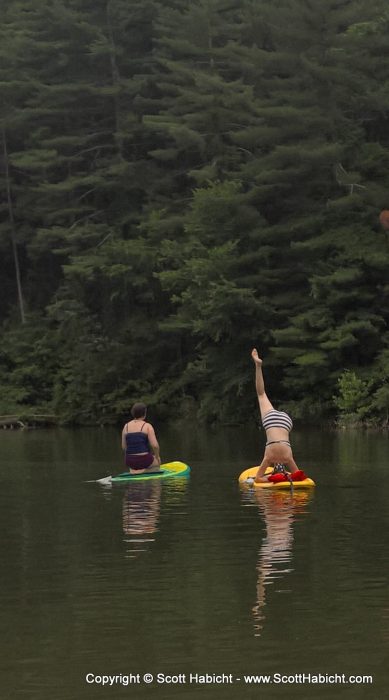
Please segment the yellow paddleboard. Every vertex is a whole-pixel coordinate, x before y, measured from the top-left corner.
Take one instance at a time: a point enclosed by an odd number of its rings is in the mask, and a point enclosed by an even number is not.
[[[289,481],[285,481],[276,483],[268,482],[258,482],[260,483],[251,482],[247,483],[247,479],[254,479],[259,467],[255,466],[250,468],[249,468],[242,472],[239,477],[239,483],[243,486],[250,486],[262,488],[281,489],[291,489],[291,485]],[[293,489],[308,488],[315,486],[315,482],[310,478],[307,478],[301,481],[293,481]],[[266,470],[266,476],[270,475],[273,471],[273,470],[270,466]]]

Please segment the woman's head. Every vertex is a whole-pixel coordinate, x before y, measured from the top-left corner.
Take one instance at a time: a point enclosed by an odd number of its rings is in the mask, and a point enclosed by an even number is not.
[[[138,402],[133,405],[131,409],[131,414],[134,419],[144,418],[146,416],[147,408],[145,404],[140,402]]]

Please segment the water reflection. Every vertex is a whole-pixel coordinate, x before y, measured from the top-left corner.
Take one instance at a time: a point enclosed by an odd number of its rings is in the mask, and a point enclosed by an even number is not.
[[[127,554],[130,558],[134,558],[142,552],[147,550],[149,544],[155,540],[155,535],[158,529],[158,524],[160,512],[162,485],[161,480],[150,480],[131,484],[124,492],[122,504],[122,519],[124,538],[124,542],[129,545]]]
[[[177,512],[177,506],[182,503],[182,497],[186,490],[188,483],[188,477],[174,478],[167,483],[160,480],[147,480],[133,483],[125,489],[122,502],[122,525],[127,558],[135,558],[141,553],[149,550],[151,544],[156,540],[161,514],[161,505],[163,501],[165,514],[171,507]]]
[[[265,609],[266,605],[267,587],[281,581],[286,575],[294,570],[291,566],[294,540],[293,526],[297,517],[307,512],[307,506],[312,497],[312,493],[308,491],[272,491],[258,488],[249,491],[246,497],[251,499],[252,503],[258,507],[260,516],[265,521],[265,535],[259,551],[257,567],[257,581],[256,602],[252,609],[255,636],[261,636],[266,618]],[[277,592],[291,592],[286,588],[278,587]]]

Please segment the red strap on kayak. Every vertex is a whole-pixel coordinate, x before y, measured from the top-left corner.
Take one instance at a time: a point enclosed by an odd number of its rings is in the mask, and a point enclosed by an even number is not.
[[[304,472],[303,470],[298,470],[290,475],[293,481],[302,481],[306,479],[307,477]]]
[[[268,479],[269,482],[276,483],[288,481],[288,480],[285,475],[281,473],[277,473],[269,476]]]

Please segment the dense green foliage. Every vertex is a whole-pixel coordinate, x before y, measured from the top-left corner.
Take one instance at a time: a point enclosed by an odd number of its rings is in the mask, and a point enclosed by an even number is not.
[[[116,421],[136,398],[154,405],[162,416],[195,411],[199,419],[233,421],[249,416],[255,405],[249,350],[256,344],[266,358],[266,379],[273,402],[292,408],[295,416],[315,419],[340,413],[386,423],[389,407],[389,238],[378,222],[379,211],[389,207],[389,16],[386,0],[179,0],[3,0],[0,11],[0,117],[3,165],[0,175],[0,262],[1,282],[0,413],[40,409],[58,414],[63,421],[92,422]]]

